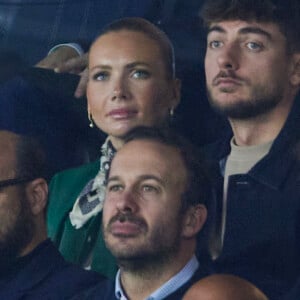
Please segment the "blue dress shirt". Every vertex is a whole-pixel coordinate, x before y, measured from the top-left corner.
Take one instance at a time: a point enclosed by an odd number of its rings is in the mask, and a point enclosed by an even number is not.
[[[155,291],[144,300],[158,300],[166,298],[169,295],[180,288],[182,286],[188,281],[190,280],[198,268],[199,267],[199,263],[195,255],[188,262],[181,270],[180,272],[175,275]],[[115,295],[118,300],[128,300],[122,288],[120,280],[120,269],[117,273],[115,283]]]

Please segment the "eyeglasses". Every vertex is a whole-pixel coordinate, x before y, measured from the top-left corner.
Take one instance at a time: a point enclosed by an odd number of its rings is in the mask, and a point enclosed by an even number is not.
[[[19,177],[21,178],[16,178],[4,180],[0,181],[0,188],[2,188],[15,185],[25,183],[33,180],[35,178],[29,177]]]

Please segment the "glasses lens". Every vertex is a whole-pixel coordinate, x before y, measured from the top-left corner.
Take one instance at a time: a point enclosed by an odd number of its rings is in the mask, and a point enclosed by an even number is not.
[[[1,188],[5,187],[19,184],[31,181],[32,179],[33,181],[33,178],[21,177],[22,178],[17,178],[9,179],[1,181],[0,182],[0,188]]]

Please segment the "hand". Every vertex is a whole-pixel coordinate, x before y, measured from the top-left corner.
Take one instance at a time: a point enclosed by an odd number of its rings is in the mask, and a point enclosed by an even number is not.
[[[88,71],[87,67],[88,61],[88,52],[81,56],[78,56],[78,54],[73,48],[66,46],[62,46],[50,54],[38,63],[36,65],[37,67],[54,69],[53,70],[58,73],[66,73],[64,72],[70,73],[77,74],[81,76],[81,78],[75,91],[74,95],[77,99],[85,95],[87,85],[88,77]]]
[[[40,61],[35,65],[37,67],[49,69],[53,69],[54,70],[63,66],[70,60],[77,59],[81,58],[75,49],[71,47],[67,46],[62,46],[56,49]]]
[[[88,68],[85,68],[81,74],[81,78],[79,82],[75,91],[74,96],[77,98],[79,98],[85,95],[86,94],[86,90],[88,81]]]
[[[55,68],[54,71],[60,73],[66,72],[80,75],[81,77],[76,89],[74,95],[77,99],[85,95],[88,79],[88,67],[87,69],[88,61],[88,52],[83,55],[78,57],[71,58]]]
[[[88,53],[85,53],[84,55],[71,58],[63,62],[55,67],[54,70],[55,72],[62,73],[66,72],[76,74],[80,74],[87,68],[88,62]]]

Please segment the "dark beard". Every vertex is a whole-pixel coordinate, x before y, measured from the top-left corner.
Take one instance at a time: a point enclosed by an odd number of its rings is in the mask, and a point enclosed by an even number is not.
[[[211,93],[208,89],[207,93],[209,101],[213,109],[218,113],[230,119],[243,120],[251,119],[264,114],[270,111],[277,106],[281,99],[282,99],[283,93],[279,88],[271,94],[267,95],[264,92],[262,87],[253,92],[252,98],[247,101],[241,101],[233,104],[227,105],[221,105],[216,101],[212,98]]]
[[[141,252],[133,257],[124,257],[120,256],[116,258],[117,260],[118,266],[127,271],[130,272],[144,276],[147,274],[155,274],[156,272],[160,273],[164,266],[170,264],[172,260],[175,256],[178,251],[179,245],[179,241],[176,241],[172,247],[161,249],[161,251],[151,252],[150,251],[146,252]]]
[[[3,241],[0,241],[0,276],[3,272],[5,273],[8,268],[10,268],[19,255],[21,251],[25,248],[32,239],[34,234],[34,224],[32,219],[32,215],[29,207],[27,203],[28,199],[24,198],[21,201],[21,209],[20,213],[12,227],[10,231],[4,239]]]
[[[175,232],[173,240],[166,244],[164,237],[164,232],[158,227],[156,231],[152,231],[152,235],[148,245],[141,246],[140,248],[132,248],[132,251],[121,252],[116,249],[112,249],[107,241],[106,235],[108,234],[110,226],[115,220],[130,220],[131,222],[135,222],[141,226],[147,231],[147,225],[143,220],[129,214],[119,214],[111,219],[106,229],[104,229],[102,223],[102,231],[107,248],[110,250],[117,261],[119,266],[128,271],[143,275],[148,273],[157,271],[160,272],[162,267],[170,262],[179,250],[180,244],[180,229],[182,225],[182,217],[178,216]]]

